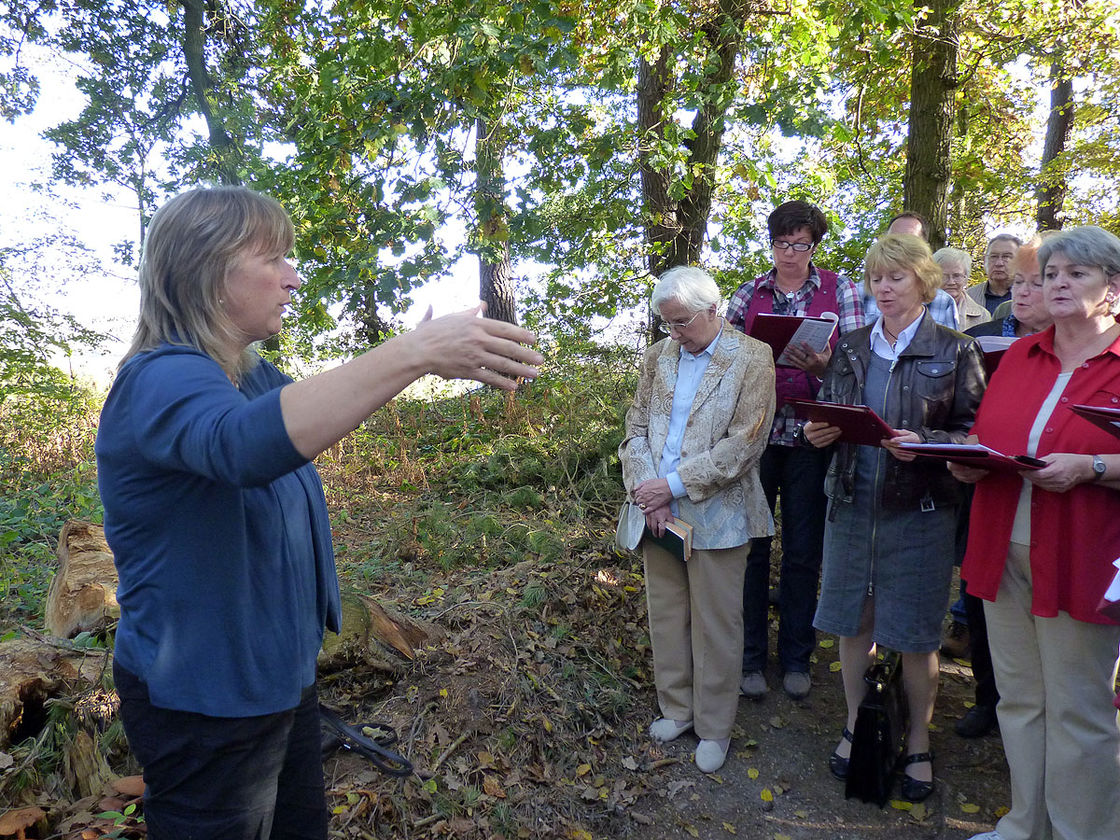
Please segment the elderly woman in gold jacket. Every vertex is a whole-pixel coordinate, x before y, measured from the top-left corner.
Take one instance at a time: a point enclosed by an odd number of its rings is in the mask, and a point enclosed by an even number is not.
[[[773,523],[759,479],[759,460],[766,444],[774,409],[774,365],[769,347],[729,327],[719,314],[720,292],[708,273],[690,266],[668,270],[655,285],[651,304],[669,337],[653,345],[645,354],[636,395],[626,418],[626,436],[619,450],[628,498],[644,512],[647,538],[642,539],[656,688],[661,715],[649,728],[653,740],[666,743],[693,728],[700,741],[695,755],[698,768],[713,773],[725,762],[738,701],[738,681],[743,640],[742,591],[750,539],[773,534]],[[693,527],[693,553],[686,564],[647,537],[663,536],[666,523],[678,517]]]

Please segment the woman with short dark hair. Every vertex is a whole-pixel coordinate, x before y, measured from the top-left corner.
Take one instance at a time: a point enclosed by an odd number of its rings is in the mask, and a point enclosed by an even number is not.
[[[810,661],[816,639],[812,623],[819,580],[826,500],[822,490],[828,455],[804,445],[798,436],[799,422],[787,401],[791,398],[814,398],[837,339],[864,324],[861,296],[853,281],[816,265],[812,260],[829,227],[822,210],[805,201],[787,201],[774,210],[767,221],[774,267],[767,273],[741,285],[732,297],[728,312],[728,323],[748,334],[758,315],[836,316],[837,327],[824,351],[816,352],[807,345],[789,347],[775,374],[776,413],[761,464],[761,479],[772,512],[780,494],[783,523],[778,608],[777,656],[785,692],[794,699],[803,699],[811,692]],[[752,542],[743,593],[744,615],[744,648],[741,693],[756,700],[767,694],[768,627],[771,539],[759,539]]]

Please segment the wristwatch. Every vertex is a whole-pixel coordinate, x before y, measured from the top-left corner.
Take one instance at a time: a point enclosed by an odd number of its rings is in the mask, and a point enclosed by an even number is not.
[[[1107,466],[1101,455],[1093,455],[1092,468],[1094,475],[1093,480],[1098,481],[1102,479],[1106,472]]]

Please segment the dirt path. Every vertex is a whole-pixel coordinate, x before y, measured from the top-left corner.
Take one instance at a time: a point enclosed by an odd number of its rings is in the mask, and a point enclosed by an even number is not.
[[[653,840],[672,838],[779,840],[898,838],[905,840],[959,840],[990,829],[1009,802],[1007,771],[998,734],[975,740],[962,739],[951,730],[954,720],[963,714],[972,692],[969,668],[949,659],[942,663],[941,689],[934,717],[933,743],[937,790],[923,805],[910,807],[898,798],[881,810],[874,805],[844,799],[843,786],[829,772],[826,759],[838,736],[844,708],[839,674],[829,670],[835,651],[820,647],[813,669],[814,690],[806,701],[794,702],[781,691],[778,679],[770,675],[771,693],[761,701],[740,700],[736,734],[727,763],[718,774],[707,776],[699,772],[691,759],[697,741],[691,734],[661,748],[664,757],[678,760],[658,771],[661,777],[651,784],[657,794],[639,804],[634,838]]]

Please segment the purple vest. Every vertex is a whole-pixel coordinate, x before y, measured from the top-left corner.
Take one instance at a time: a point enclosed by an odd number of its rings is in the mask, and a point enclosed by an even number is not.
[[[798,368],[790,366],[776,366],[776,400],[778,409],[790,398],[815,399],[821,381]],[[788,313],[818,317],[827,312],[839,313],[837,298],[837,273],[816,268],[821,286],[812,294],[805,312]],[[761,290],[758,285],[765,276],[758,278],[749,306],[744,314],[743,331],[749,334],[754,318],[761,313],[773,314],[773,290]],[[834,349],[839,337],[837,329],[832,335],[829,342],[830,349]]]

